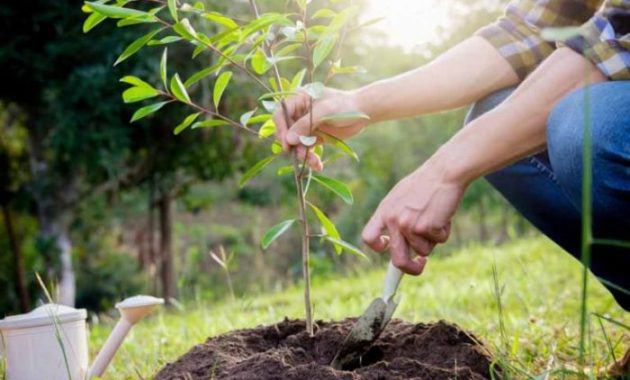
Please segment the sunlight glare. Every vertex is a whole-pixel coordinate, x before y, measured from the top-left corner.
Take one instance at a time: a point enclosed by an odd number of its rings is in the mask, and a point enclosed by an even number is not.
[[[400,46],[407,50],[416,50],[438,39],[440,28],[445,28],[448,24],[449,11],[448,2],[436,0],[369,0],[366,12],[366,19],[372,19],[380,16],[385,18],[373,26],[384,32],[390,44]]]

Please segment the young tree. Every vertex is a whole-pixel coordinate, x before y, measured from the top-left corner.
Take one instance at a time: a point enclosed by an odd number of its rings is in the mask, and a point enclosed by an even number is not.
[[[118,20],[118,25],[148,24],[153,26],[152,30],[138,38],[123,51],[117,61],[126,60],[146,45],[165,45],[180,42],[193,48],[193,57],[209,54],[216,59],[213,64],[183,80],[181,73],[169,71],[169,48],[163,49],[160,67],[161,84],[156,86],[136,76],[125,76],[121,80],[130,86],[123,94],[124,101],[130,103],[156,98],[161,101],[138,108],[133,119],[146,117],[170,103],[181,103],[194,110],[175,129],[176,135],[187,129],[210,128],[228,126],[269,142],[275,131],[272,115],[277,106],[284,114],[288,125],[290,121],[283,100],[298,91],[306,92],[311,102],[321,96],[326,82],[336,75],[354,72],[354,68],[343,67],[338,59],[332,60],[331,55],[347,30],[347,25],[358,13],[358,7],[351,7],[338,11],[327,7],[314,12],[307,8],[307,0],[293,1],[286,13],[260,13],[255,0],[249,1],[249,15],[236,17],[209,9],[200,1],[193,5],[175,0],[138,2],[128,7],[126,3],[86,2],[85,9],[90,14],[84,23],[90,28],[108,18]],[[349,188],[339,180],[313,173],[295,150],[291,154],[291,165],[279,169],[279,175],[293,174],[297,199],[297,217],[286,220],[271,228],[262,238],[262,244],[265,248],[294,225],[299,224],[302,240],[302,269],[304,285],[305,315],[307,330],[312,336],[313,328],[309,259],[310,243],[313,238],[321,238],[331,243],[337,253],[346,251],[365,257],[360,250],[341,239],[335,226],[325,214],[306,197],[313,183],[336,194],[347,203],[352,203],[353,198]],[[259,105],[237,117],[222,108],[224,96],[233,79],[235,72],[241,73],[257,86]],[[301,138],[306,150],[322,156],[323,148],[318,142],[329,141],[342,152],[356,158],[356,155],[348,145],[329,135],[321,134]],[[258,162],[243,175],[241,186],[283,154],[279,141],[271,141],[271,155]],[[199,80],[211,76],[216,76],[212,93],[212,104],[207,104],[190,95],[189,91]],[[366,118],[364,114],[353,112],[346,114],[327,115],[325,119],[329,121]],[[283,65],[293,61],[302,62],[297,72],[287,75]],[[322,234],[313,233],[309,220],[309,214],[318,220],[323,230]],[[200,25],[219,25],[220,30],[211,34]]]

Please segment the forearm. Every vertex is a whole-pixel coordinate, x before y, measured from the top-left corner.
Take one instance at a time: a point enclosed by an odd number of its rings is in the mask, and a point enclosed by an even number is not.
[[[524,157],[543,149],[546,143],[546,121],[555,104],[568,93],[589,83],[604,82],[605,78],[595,66],[580,55],[566,48],[557,50],[532,73],[507,100],[493,110],[473,121],[470,125],[459,132],[436,153],[429,161],[431,165],[435,164],[443,169],[446,176],[459,182],[466,184],[479,177],[494,171]]]
[[[480,37],[472,37],[459,44],[430,63],[420,68],[386,80],[376,82],[355,91],[361,109],[370,115],[372,122],[416,116],[464,106],[496,90],[518,83],[518,77],[509,64],[498,53],[493,46]]]

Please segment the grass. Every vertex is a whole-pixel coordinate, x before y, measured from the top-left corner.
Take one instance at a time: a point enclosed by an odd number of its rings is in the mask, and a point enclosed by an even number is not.
[[[439,257],[439,251],[430,262],[425,274],[418,278],[404,278],[400,292],[403,299],[395,317],[414,322],[448,320],[470,330],[488,344],[504,366],[508,365],[514,378],[544,378],[551,371],[555,371],[547,378],[573,378],[567,371],[578,366],[580,346],[581,265],[543,237],[518,241],[499,247],[471,246],[447,257]],[[301,287],[295,287],[282,292],[211,304],[200,302],[185,304],[180,311],[159,313],[140,323],[132,332],[113,361],[105,377],[112,379],[149,379],[166,363],[173,360],[208,337],[235,329],[273,323],[286,317],[301,318],[303,313]],[[604,318],[590,314],[586,355],[592,369],[600,369],[630,346],[630,315],[617,306],[611,296],[596,280],[592,279],[588,286],[589,310]],[[384,270],[350,275],[326,280],[314,279],[314,310],[317,319],[338,319],[359,315],[373,298],[380,294]],[[95,356],[113,325],[113,321],[92,326],[90,341],[91,357]]]

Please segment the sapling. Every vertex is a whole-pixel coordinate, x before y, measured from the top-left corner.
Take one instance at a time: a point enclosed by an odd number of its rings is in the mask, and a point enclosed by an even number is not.
[[[255,136],[263,143],[270,144],[271,154],[254,165],[242,175],[239,185],[243,186],[272,162],[285,157],[280,142],[273,138],[276,128],[272,116],[277,109],[284,116],[287,126],[291,123],[283,100],[299,91],[308,95],[311,110],[314,102],[322,96],[327,82],[337,75],[357,72],[356,67],[343,67],[340,60],[332,57],[348,29],[348,24],[356,18],[359,7],[351,6],[341,10],[325,8],[313,12],[308,6],[309,0],[293,0],[282,4],[289,4],[291,13],[260,12],[255,0],[249,0],[250,15],[245,19],[221,13],[214,9],[207,9],[204,2],[188,3],[176,0],[112,0],[85,2],[83,10],[89,14],[82,28],[86,33],[106,19],[116,19],[119,27],[138,25],[142,27],[150,26],[151,30],[131,43],[116,60],[117,64],[127,59],[146,46],[162,46],[178,43],[190,46],[193,50],[191,59],[207,54],[215,59],[214,63],[185,79],[168,67],[168,47],[163,48],[160,64],[160,83],[157,87],[135,76],[125,76],[120,80],[130,86],[121,94],[125,103],[133,103],[156,98],[160,101],[139,108],[132,117],[131,122],[147,117],[169,104],[180,103],[194,111],[173,129],[175,135],[190,129],[211,128],[227,126]],[[352,193],[347,185],[337,179],[314,173],[294,149],[288,154],[291,164],[278,170],[278,175],[293,174],[297,201],[296,216],[275,225],[264,234],[261,244],[265,249],[280,236],[296,225],[300,226],[306,330],[313,336],[313,326],[309,258],[310,245],[313,238],[322,239],[331,244],[337,255],[345,251],[365,258],[364,254],[356,247],[342,239],[335,225],[322,210],[307,198],[313,183],[339,196],[347,204],[353,204]],[[223,112],[220,106],[225,93],[231,82],[235,72],[250,79],[258,89],[257,107],[244,113],[236,118]],[[324,150],[321,141],[328,142],[343,153],[357,160],[357,156],[350,146],[331,135],[314,131],[312,119],[310,136],[301,136],[301,142],[307,149],[322,157]],[[212,104],[201,104],[195,101],[193,90],[200,81],[209,77],[214,77]],[[327,121],[368,118],[359,111],[325,116]],[[308,215],[313,215],[321,226],[323,234],[313,234]],[[292,66],[297,68],[289,75]],[[340,0],[330,0],[336,4]]]
[[[224,247],[221,244],[218,249],[218,255],[212,251],[209,252],[210,257],[221,267],[226,276],[226,279],[231,298],[234,302],[235,298],[235,295],[232,282],[230,271],[231,270],[230,265],[234,256],[234,253],[226,254]]]

